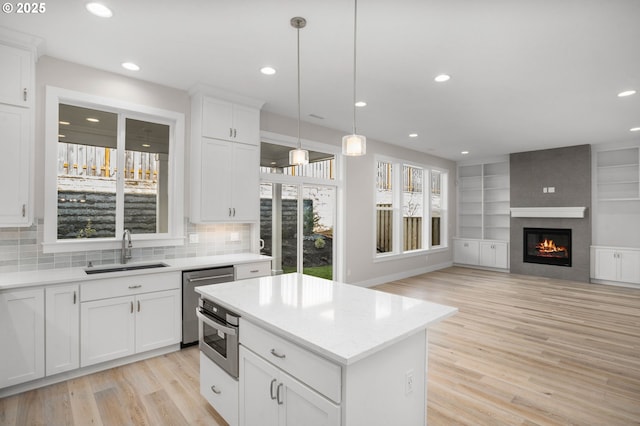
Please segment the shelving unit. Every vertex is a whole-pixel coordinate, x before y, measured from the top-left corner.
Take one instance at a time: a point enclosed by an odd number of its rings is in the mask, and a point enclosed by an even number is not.
[[[635,201],[640,200],[640,148],[636,147],[618,149],[598,152],[596,160],[597,186],[596,194],[598,201]]]
[[[509,241],[510,214],[509,162],[505,160],[500,162],[469,165],[462,165],[458,167],[458,196],[459,204],[458,237],[462,238],[483,239],[503,241]]]

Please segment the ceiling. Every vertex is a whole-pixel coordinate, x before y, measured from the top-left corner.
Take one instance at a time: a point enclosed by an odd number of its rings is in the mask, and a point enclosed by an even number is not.
[[[640,133],[628,130],[640,124],[640,0],[360,0],[358,4],[358,99],[369,103],[357,111],[358,132],[373,139],[407,147],[457,161],[531,150],[573,145],[640,140]],[[81,0],[46,2],[46,12],[39,15],[0,14],[0,26],[43,38],[43,54],[186,90],[200,82],[265,101],[264,110],[296,118],[296,31],[288,23],[293,16],[303,16],[308,25],[300,31],[301,55],[301,120],[351,133],[352,127],[353,1],[342,0],[192,0],[183,2],[162,0],[104,0],[114,13],[108,20],[88,14]],[[126,71],[119,65],[126,61],[136,62],[142,69],[136,72]],[[265,77],[258,70],[267,64],[277,69],[277,74]],[[447,83],[436,83],[433,78],[444,72],[452,77]],[[618,92],[635,88],[638,94],[620,99]]]

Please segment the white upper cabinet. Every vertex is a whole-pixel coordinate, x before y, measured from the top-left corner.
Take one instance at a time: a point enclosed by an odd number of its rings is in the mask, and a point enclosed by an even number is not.
[[[0,44],[0,103],[24,107],[31,107],[33,104],[34,91],[33,90],[33,57],[31,52],[21,49]]]
[[[0,150],[2,154],[0,158],[0,180],[6,184],[0,187],[0,198],[2,202],[0,206],[0,227],[27,226],[31,224],[33,215],[32,164],[33,160],[33,131],[34,61],[32,51],[4,45],[0,39],[0,136]]]
[[[190,220],[194,223],[233,222],[255,222],[259,220],[259,173],[260,111],[258,106],[248,106],[217,99],[199,93],[192,96],[191,149],[191,199]]]

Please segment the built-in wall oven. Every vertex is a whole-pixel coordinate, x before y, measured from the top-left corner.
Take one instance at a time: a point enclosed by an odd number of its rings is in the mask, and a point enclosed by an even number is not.
[[[195,287],[234,281],[234,266],[219,267],[188,271],[183,272],[183,289],[182,330],[182,347],[198,344],[198,319],[196,316],[196,309],[198,306],[199,294],[195,292]]]
[[[206,356],[223,369],[234,378],[238,379],[239,363],[239,315],[207,299],[201,298],[196,313],[199,325],[199,348]]]

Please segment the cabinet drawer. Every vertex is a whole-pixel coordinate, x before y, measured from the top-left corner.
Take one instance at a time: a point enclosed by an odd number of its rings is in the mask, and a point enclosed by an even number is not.
[[[295,344],[240,318],[240,343],[262,357],[336,403],[341,403],[341,370],[340,366]]]
[[[235,267],[235,279],[237,280],[258,277],[267,276],[271,275],[271,261],[263,261],[237,265]]]
[[[178,270],[174,272],[136,275],[114,278],[109,278],[86,282],[81,285],[80,296],[81,302],[96,300],[114,297],[126,296],[163,290],[178,289],[181,287],[181,274]]]
[[[200,393],[230,425],[237,425],[239,413],[239,383],[201,352],[200,355]]]

